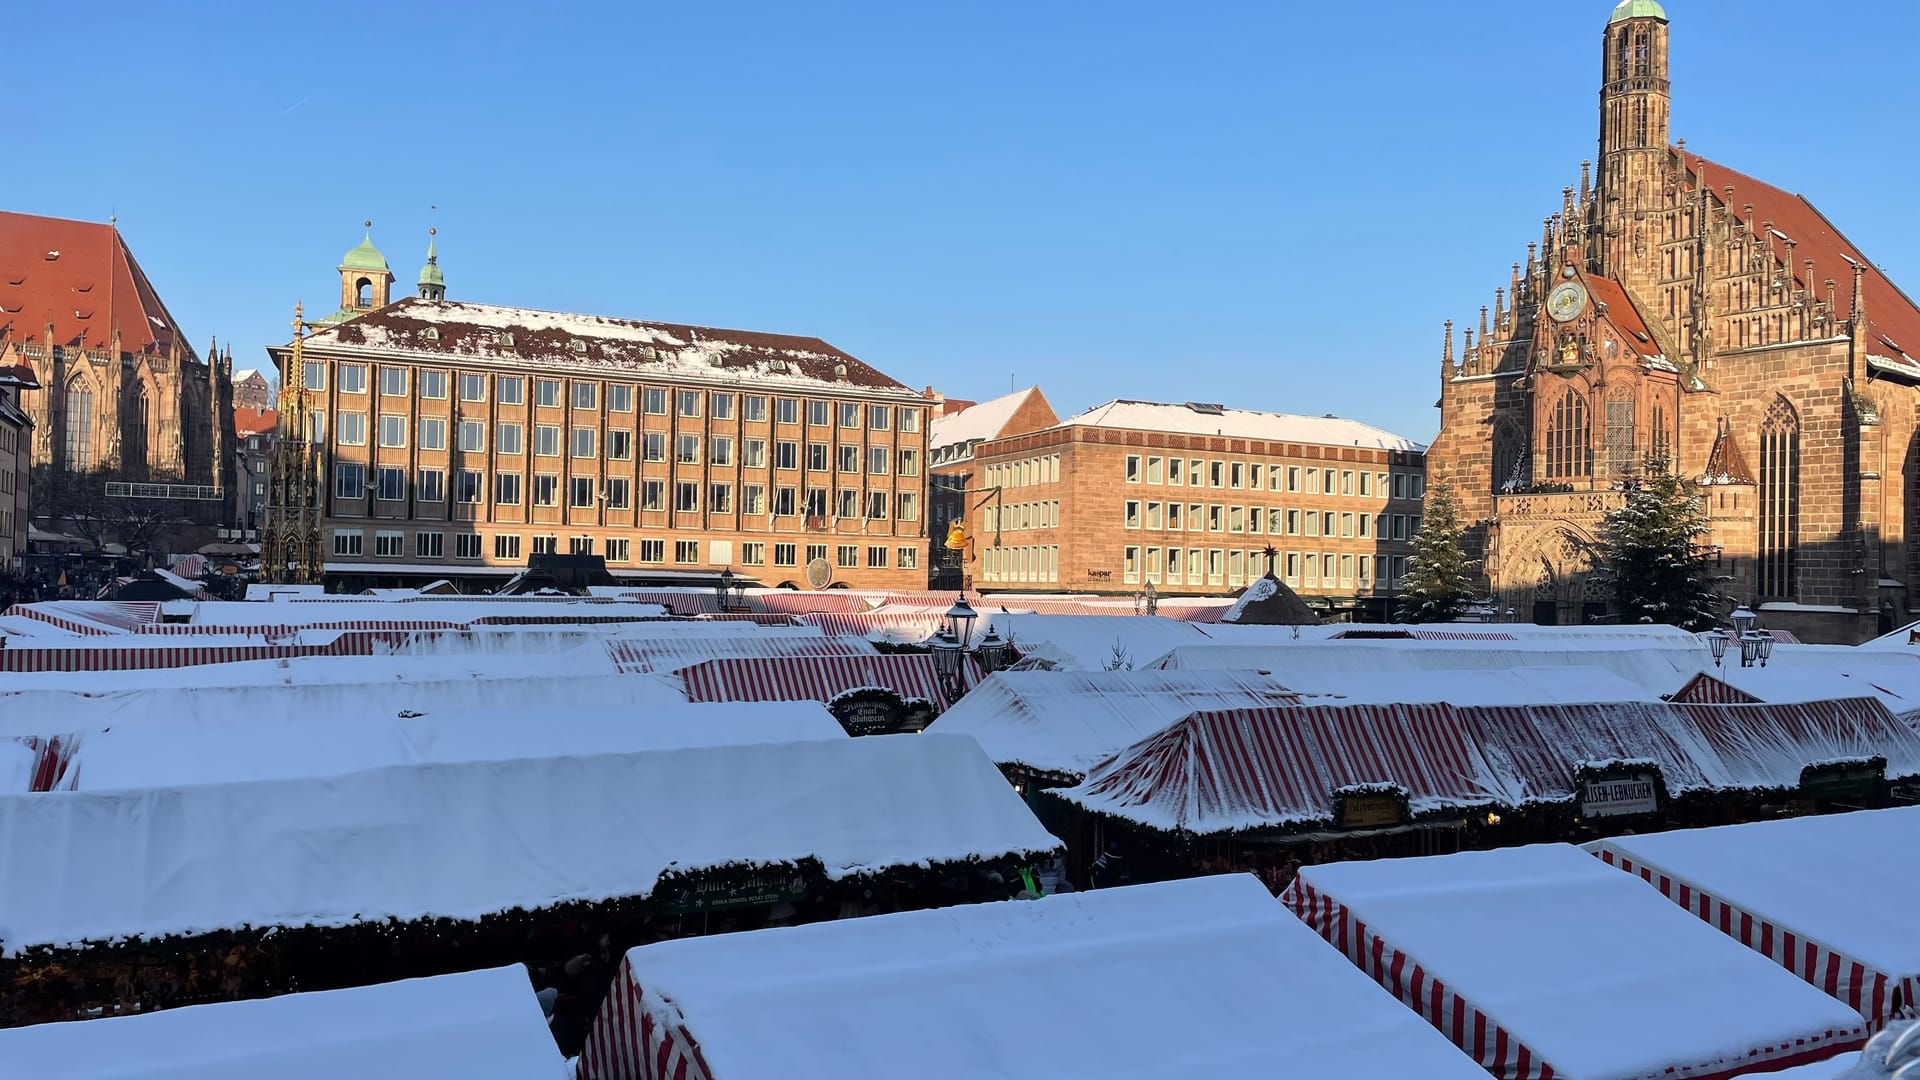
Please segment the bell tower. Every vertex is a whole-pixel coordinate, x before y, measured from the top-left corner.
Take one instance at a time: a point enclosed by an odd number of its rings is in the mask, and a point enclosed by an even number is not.
[[[396,278],[383,255],[370,241],[371,220],[363,223],[368,230],[362,243],[345,254],[338,269],[341,275],[341,311],[349,316],[384,307],[391,301],[391,286]]]
[[[1669,151],[1670,92],[1668,19],[1658,0],[1622,0],[1613,11],[1604,34],[1599,163],[1592,258],[1598,273],[1617,279],[1639,296],[1649,296],[1657,279],[1653,213],[1663,202],[1665,164]]]

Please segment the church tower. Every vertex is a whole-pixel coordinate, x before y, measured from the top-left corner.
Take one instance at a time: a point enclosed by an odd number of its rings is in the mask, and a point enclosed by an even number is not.
[[[1597,272],[1623,282],[1636,297],[1651,298],[1658,278],[1654,211],[1663,204],[1664,177],[1669,148],[1670,89],[1668,19],[1658,0],[1622,0],[1614,9],[1604,34],[1599,166],[1591,257]]]

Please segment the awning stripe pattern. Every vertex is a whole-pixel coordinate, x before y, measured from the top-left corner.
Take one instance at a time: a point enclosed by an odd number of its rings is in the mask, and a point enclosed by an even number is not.
[[[698,1044],[686,1029],[682,1014],[667,1002],[651,1008],[626,959],[622,959],[613,988],[595,1019],[581,1054],[582,1075],[597,1080],[713,1080]]]

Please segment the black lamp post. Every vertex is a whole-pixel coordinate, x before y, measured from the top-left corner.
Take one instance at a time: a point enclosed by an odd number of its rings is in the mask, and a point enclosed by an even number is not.
[[[983,672],[990,673],[1005,665],[1013,643],[990,626],[976,644],[973,639],[973,628],[979,616],[962,595],[946,614],[944,623],[928,642],[938,679],[949,701],[957,700],[969,690],[969,660],[975,661]]]
[[[1730,632],[1709,639],[1709,645],[1715,657],[1717,668],[1731,644],[1738,642],[1741,667],[1761,666],[1765,667],[1775,644],[1773,635],[1757,627],[1758,619],[1754,612],[1743,603],[1728,616],[1733,628]]]
[[[745,610],[744,597],[746,585],[742,582],[736,582],[735,576],[729,566],[720,573],[716,589],[720,611],[724,613]]]

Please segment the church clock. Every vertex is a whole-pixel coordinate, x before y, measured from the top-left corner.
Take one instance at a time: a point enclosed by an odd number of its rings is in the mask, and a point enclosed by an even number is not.
[[[1546,300],[1546,308],[1549,315],[1555,322],[1566,323],[1575,319],[1585,310],[1588,300],[1588,292],[1580,282],[1569,280],[1561,283],[1550,292]]]

